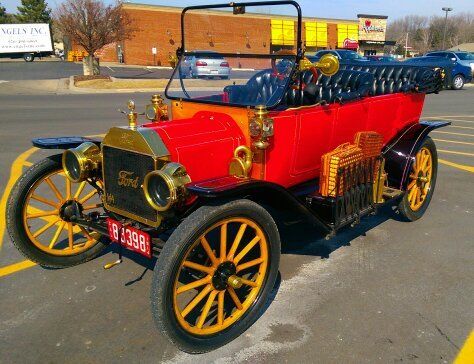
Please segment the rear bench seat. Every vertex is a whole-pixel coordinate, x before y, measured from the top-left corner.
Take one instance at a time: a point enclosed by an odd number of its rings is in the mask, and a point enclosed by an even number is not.
[[[342,64],[339,72],[332,76],[320,75],[315,83],[312,82],[314,76],[311,71],[304,71],[303,76],[304,90],[300,91],[298,87],[290,87],[281,103],[287,106],[292,106],[312,105],[318,103],[330,103],[337,102],[342,103],[363,98],[369,96],[388,94],[399,92],[438,92],[442,86],[441,73],[427,67],[407,65],[358,65]],[[285,80],[276,76],[271,69],[258,72],[250,78],[246,85],[233,85],[225,87],[224,91],[228,93],[230,103],[273,104],[272,96],[276,97],[281,94],[274,90],[285,87]]]

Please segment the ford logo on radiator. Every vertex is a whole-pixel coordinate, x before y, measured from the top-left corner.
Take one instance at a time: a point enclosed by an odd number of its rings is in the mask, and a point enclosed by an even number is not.
[[[134,173],[134,172],[127,171],[125,170],[121,170],[118,174],[118,185],[123,187],[127,187],[138,188],[138,185],[139,177],[133,177]]]

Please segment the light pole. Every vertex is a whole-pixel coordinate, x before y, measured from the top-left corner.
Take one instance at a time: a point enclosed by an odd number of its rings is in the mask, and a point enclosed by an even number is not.
[[[448,12],[452,11],[453,9],[454,8],[444,7],[443,6],[442,10],[445,11],[446,15],[445,16],[445,21],[443,37],[443,51],[446,47],[445,46],[446,38],[447,28],[447,24]]]

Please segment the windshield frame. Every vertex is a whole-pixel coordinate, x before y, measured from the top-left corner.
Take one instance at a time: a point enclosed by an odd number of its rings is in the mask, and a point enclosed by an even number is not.
[[[185,33],[185,16],[188,11],[224,8],[233,8],[242,6],[246,8],[250,7],[291,5],[296,9],[297,15],[297,25],[296,54],[292,55],[282,54],[268,54],[246,53],[224,53],[212,51],[213,55],[217,55],[225,57],[241,57],[269,59],[289,59],[295,62],[284,87],[284,91],[274,105],[267,105],[268,110],[277,107],[281,102],[298,67],[299,62],[304,56],[304,51],[302,43],[302,14],[300,6],[296,1],[288,0],[283,1],[279,0],[272,1],[244,2],[236,2],[206,5],[200,5],[185,7],[181,13],[181,44],[176,51],[178,61],[174,69],[165,89],[165,96],[171,100],[186,101],[207,104],[213,104],[223,106],[230,106],[246,108],[255,108],[255,105],[249,105],[229,103],[224,103],[208,100],[192,99],[194,98],[185,99],[181,97],[171,96],[167,93],[175,77],[177,72],[180,72],[181,64],[186,56],[194,55],[198,55],[202,56],[211,55],[211,52],[199,51],[186,52]],[[183,81],[181,73],[179,73],[179,77],[180,85],[184,93],[187,94]]]

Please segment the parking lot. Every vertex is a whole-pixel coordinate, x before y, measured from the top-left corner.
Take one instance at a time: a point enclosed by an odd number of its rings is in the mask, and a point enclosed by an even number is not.
[[[429,120],[449,120],[453,125],[431,133],[438,149],[440,163],[436,190],[430,207],[423,219],[413,223],[404,223],[389,209],[351,229],[346,229],[327,242],[320,233],[299,220],[287,225],[282,233],[283,252],[278,283],[274,288],[274,296],[262,317],[242,337],[215,351],[195,357],[179,352],[155,330],[149,308],[149,291],[153,266],[128,253],[122,265],[106,271],[103,265],[116,259],[113,248],[89,263],[63,270],[43,269],[25,260],[14,248],[5,230],[5,208],[8,193],[23,170],[49,153],[31,147],[30,139],[43,136],[86,135],[104,134],[111,126],[127,123],[117,109],[124,108],[129,97],[136,100],[138,110],[143,110],[149,99],[149,94],[12,94],[4,87],[0,92],[0,151],[0,332],[0,363],[41,362],[144,362],[269,362],[383,363],[390,362],[449,363],[457,356],[474,326],[474,238],[474,87],[428,96],[423,117]],[[1,71],[0,79],[8,79]]]

